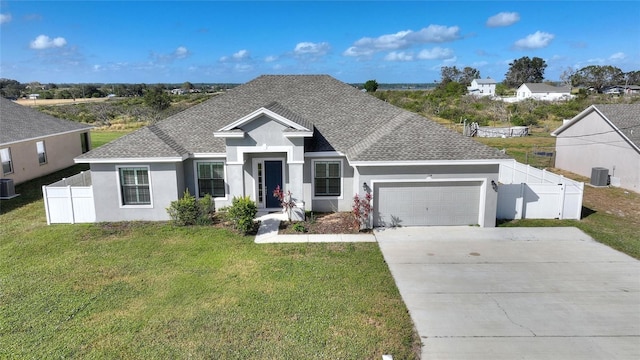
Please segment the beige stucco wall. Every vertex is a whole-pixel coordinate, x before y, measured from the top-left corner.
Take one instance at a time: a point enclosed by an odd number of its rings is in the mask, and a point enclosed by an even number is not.
[[[587,177],[591,177],[592,168],[597,167],[607,168],[610,175],[620,179],[621,187],[640,193],[640,154],[628,143],[596,112],[592,112],[558,135],[556,143],[556,167]]]
[[[13,165],[13,173],[2,175],[2,178],[8,178],[13,179],[15,185],[68,167],[74,165],[73,159],[82,154],[81,139],[81,133],[88,133],[88,129],[74,132],[73,132],[41,138],[32,139],[25,141],[0,146],[0,148],[10,148]],[[46,164],[39,164],[36,143],[39,141],[44,141],[47,160]]]

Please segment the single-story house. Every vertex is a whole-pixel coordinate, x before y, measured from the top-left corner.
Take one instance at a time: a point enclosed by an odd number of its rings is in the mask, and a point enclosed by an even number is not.
[[[8,99],[0,98],[0,110],[1,114],[0,129],[0,157],[2,164],[2,178],[11,179],[15,185],[65,168],[74,165],[74,158],[90,150],[90,125],[57,118],[28,107],[20,105]]]
[[[231,204],[233,197],[250,196],[264,212],[282,209],[272,191],[278,186],[290,192],[298,208],[318,212],[351,211],[354,195],[372,194],[372,221],[374,226],[406,225],[464,225],[495,226],[499,167],[508,157],[498,150],[484,145],[417,114],[401,109],[326,75],[264,75],[166,119],[115,140],[76,158],[76,163],[90,163],[96,221],[151,220],[168,220],[167,207],[187,190],[198,197],[213,195],[217,208]]]
[[[522,100],[530,98],[537,100],[553,101],[569,99],[572,97],[571,92],[571,88],[567,86],[563,87],[557,87],[542,83],[524,83],[517,89],[516,100]]]
[[[640,193],[640,104],[635,104],[618,104],[592,105],[553,132],[552,135],[556,137],[556,167],[587,177],[591,176],[594,168],[602,168],[607,169],[611,180],[611,184]]]
[[[471,85],[467,88],[470,95],[483,96],[495,96],[496,92],[496,81],[490,78],[485,79],[476,79],[472,80]]]
[[[640,94],[640,85],[626,85],[624,88],[624,93],[627,94]]]

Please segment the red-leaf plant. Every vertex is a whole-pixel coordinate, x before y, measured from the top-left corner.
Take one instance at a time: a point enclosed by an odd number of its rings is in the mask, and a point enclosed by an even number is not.
[[[371,203],[372,195],[368,191],[362,199],[357,193],[354,197],[354,201],[352,207],[352,212],[354,216],[354,226],[359,229],[369,229],[369,217],[371,210]]]
[[[291,209],[296,207],[295,201],[293,201],[292,194],[289,189],[285,194],[281,188],[278,184],[273,193],[274,197],[278,198],[283,209],[287,214],[289,222],[291,219]]]

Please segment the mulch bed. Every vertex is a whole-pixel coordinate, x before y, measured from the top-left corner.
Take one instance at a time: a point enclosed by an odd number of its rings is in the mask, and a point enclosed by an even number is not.
[[[299,234],[303,233],[312,234],[350,234],[367,233],[371,230],[361,230],[355,225],[353,213],[347,212],[335,212],[333,213],[312,213],[312,215],[308,215],[306,220],[294,222],[284,221],[280,222],[279,234]],[[301,224],[305,231],[301,231]]]

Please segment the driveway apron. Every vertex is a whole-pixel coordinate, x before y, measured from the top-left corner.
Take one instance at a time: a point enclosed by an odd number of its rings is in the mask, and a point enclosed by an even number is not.
[[[595,241],[577,228],[488,228],[466,227],[412,227],[379,230],[375,233],[379,245],[423,343],[421,359],[640,359],[640,262]]]

